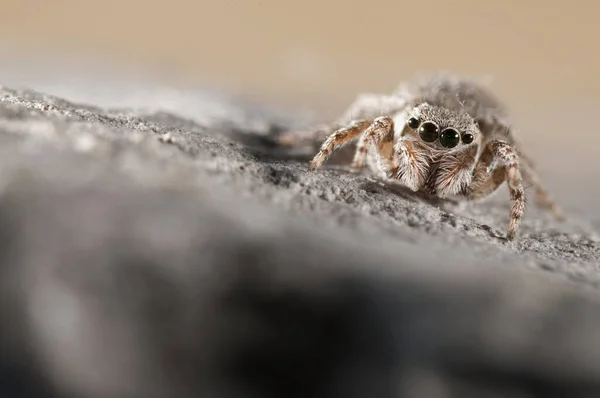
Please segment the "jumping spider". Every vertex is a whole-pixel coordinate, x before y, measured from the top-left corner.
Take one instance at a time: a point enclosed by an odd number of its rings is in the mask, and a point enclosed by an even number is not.
[[[440,198],[454,197],[469,200],[475,200],[491,195],[505,180],[509,189],[511,205],[507,239],[512,240],[516,237],[526,200],[523,184],[534,186],[538,205],[551,211],[557,219],[563,219],[562,213],[542,184],[529,158],[525,156],[516,140],[505,109],[494,95],[477,82],[464,78],[442,74],[424,79],[417,79],[401,85],[390,95],[364,94],[358,97],[341,118],[336,122],[310,132],[283,134],[278,141],[285,145],[297,145],[307,140],[322,142],[323,134],[328,135],[310,164],[310,170],[318,169],[328,158],[334,150],[358,138],[352,166],[356,172],[366,166],[379,177],[397,180],[411,190]]]

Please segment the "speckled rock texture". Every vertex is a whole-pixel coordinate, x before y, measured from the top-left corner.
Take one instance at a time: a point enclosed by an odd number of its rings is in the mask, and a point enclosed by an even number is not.
[[[0,397],[154,398],[221,397],[465,398],[600,397],[600,266],[599,214],[575,214],[560,224],[532,206],[528,209],[518,242],[504,240],[509,204],[505,188],[487,201],[468,205],[427,202],[400,188],[386,186],[364,175],[351,174],[336,162],[317,172],[306,171],[312,147],[291,151],[274,147],[272,138],[286,130],[308,126],[313,120],[219,95],[198,94],[190,118],[162,109],[110,108],[74,103],[30,90],[0,89],[0,281],[2,349],[0,368]]]

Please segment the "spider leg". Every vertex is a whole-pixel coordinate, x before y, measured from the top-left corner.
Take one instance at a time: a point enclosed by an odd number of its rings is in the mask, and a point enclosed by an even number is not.
[[[524,182],[528,185],[532,185],[535,191],[535,201],[537,205],[551,212],[555,219],[559,220],[563,220],[564,216],[563,212],[560,208],[554,201],[548,191],[544,186],[539,176],[535,170],[534,163],[522,150],[522,146],[518,139],[516,138],[510,125],[506,120],[492,118],[488,120],[485,119],[479,120],[480,128],[484,128],[491,129],[493,125],[497,130],[490,133],[495,133],[504,135],[507,142],[518,152],[520,168]]]
[[[478,199],[488,195],[494,191],[506,180],[508,187],[512,204],[510,214],[510,218],[507,236],[508,240],[514,240],[517,234],[520,221],[524,211],[526,201],[522,178],[519,166],[519,158],[515,149],[503,141],[493,140],[486,145],[479,162],[475,170],[473,180],[466,193],[467,198],[472,199]]]
[[[564,214],[560,207],[556,204],[548,191],[544,186],[538,174],[535,170],[532,163],[521,155],[520,160],[521,171],[526,184],[531,184],[535,191],[535,201],[538,206],[547,210],[550,211],[556,220],[564,220]]]
[[[310,163],[310,169],[314,170],[321,166],[326,161],[333,151],[348,143],[360,135],[371,123],[367,120],[356,120],[351,122],[348,126],[339,129],[332,133],[325,141],[318,152]]]
[[[383,116],[375,119],[363,133],[358,142],[354,158],[351,167],[354,170],[359,170],[364,167],[368,151],[369,144],[374,144],[377,150],[378,160],[381,169],[386,172],[398,166],[393,162],[394,130],[394,123],[391,117]]]

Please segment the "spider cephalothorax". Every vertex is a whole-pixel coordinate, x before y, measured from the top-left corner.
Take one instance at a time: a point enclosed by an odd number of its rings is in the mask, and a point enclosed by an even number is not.
[[[373,172],[386,178],[396,180],[415,191],[420,191],[442,198],[458,195],[468,200],[483,198],[493,192],[506,180],[512,203],[507,237],[511,240],[515,238],[525,205],[524,181],[534,186],[538,204],[551,210],[557,218],[562,218],[561,212],[542,185],[530,161],[520,151],[504,109],[491,93],[481,86],[469,80],[445,75],[403,84],[391,95],[361,95],[336,124],[325,127],[329,134],[310,164],[311,170],[320,167],[335,149],[357,139],[356,151],[352,164],[354,170],[362,169],[367,164]],[[307,134],[282,136],[282,143],[292,144],[307,139]],[[308,138],[316,139],[320,134],[308,133]],[[342,124],[341,128],[333,127]]]
[[[397,161],[400,167],[385,171],[388,178],[398,179],[406,186],[416,191],[422,190],[442,198],[460,193],[472,182],[472,173],[475,159],[481,139],[481,134],[475,120],[469,114],[431,105],[424,103],[415,107],[404,119],[396,117],[396,122],[404,122],[395,146],[396,153],[402,154]]]
[[[427,103],[423,103],[413,109],[413,110],[406,119],[406,126],[408,129],[403,130],[404,135],[410,135],[415,138],[418,137],[430,147],[437,150],[462,149],[467,145],[471,145],[480,134],[476,121],[469,114],[462,112],[457,112],[440,107],[433,106]]]

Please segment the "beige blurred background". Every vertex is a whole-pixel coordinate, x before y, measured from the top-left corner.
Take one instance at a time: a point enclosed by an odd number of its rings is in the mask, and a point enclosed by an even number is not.
[[[282,0],[105,0],[2,0],[0,4],[0,40],[4,60],[24,59],[42,69],[42,59],[86,60],[97,69],[107,66],[150,75],[167,83],[226,89],[264,102],[286,107],[313,109],[326,118],[336,117],[359,91],[390,92],[402,80],[419,73],[445,70],[476,77],[492,77],[491,86],[506,101],[513,112],[523,141],[530,147],[550,185],[561,185],[559,196],[569,195],[569,184],[581,187],[600,186],[595,170],[600,166],[600,96],[600,26],[598,22],[600,3],[592,0],[525,0],[521,1],[445,0],[430,1],[382,0],[363,1],[325,0],[286,1]]]

